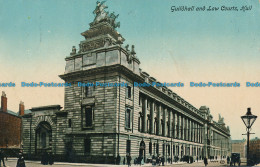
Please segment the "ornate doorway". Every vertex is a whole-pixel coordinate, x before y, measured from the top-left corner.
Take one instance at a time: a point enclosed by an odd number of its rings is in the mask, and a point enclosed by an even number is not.
[[[36,154],[40,154],[45,151],[47,150],[51,150],[52,136],[52,129],[49,123],[45,121],[39,123],[36,129],[36,131],[35,136],[36,134],[35,141],[35,150]]]

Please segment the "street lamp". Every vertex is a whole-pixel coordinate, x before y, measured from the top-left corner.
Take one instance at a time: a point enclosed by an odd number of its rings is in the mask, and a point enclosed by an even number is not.
[[[249,137],[251,128],[257,117],[258,116],[252,115],[251,110],[251,108],[248,108],[247,111],[246,115],[242,116],[241,117],[241,118],[243,121],[247,129],[247,166],[249,165],[248,160],[249,160],[248,156],[249,158]]]

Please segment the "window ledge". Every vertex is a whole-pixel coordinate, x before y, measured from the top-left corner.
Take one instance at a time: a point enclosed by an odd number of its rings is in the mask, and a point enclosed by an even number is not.
[[[94,125],[90,126],[81,128],[85,130],[94,129]]]
[[[125,127],[126,130],[131,130],[131,128]]]

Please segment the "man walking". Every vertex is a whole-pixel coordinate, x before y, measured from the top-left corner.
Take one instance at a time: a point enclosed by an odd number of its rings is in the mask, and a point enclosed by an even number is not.
[[[208,160],[205,156],[204,161],[204,163],[205,167],[208,165]]]
[[[0,167],[1,167],[1,163],[3,160],[3,167],[7,167],[5,165],[4,158],[4,154],[1,148],[0,150]]]
[[[131,166],[131,158],[132,160],[130,153],[128,153],[127,156],[127,163],[128,167]]]

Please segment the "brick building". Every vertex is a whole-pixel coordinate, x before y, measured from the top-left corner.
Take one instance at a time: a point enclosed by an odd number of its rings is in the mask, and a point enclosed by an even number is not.
[[[230,154],[230,132],[229,127],[225,125],[224,120],[220,115],[218,121],[214,121],[209,108],[203,105],[199,110],[165,86],[136,87],[133,82],[144,83],[161,83],[139,68],[140,62],[137,57],[133,45],[129,51],[129,46],[122,47],[124,39],[116,30],[119,24],[115,20],[117,16],[104,11],[104,4],[98,3],[95,12],[97,12],[94,20],[90,25],[90,29],[82,33],[86,40],[80,42],[78,52],[74,46],[71,53],[66,59],[65,73],[59,76],[66,82],[72,85],[65,88],[65,97],[64,110],[58,105],[35,107],[31,109],[32,113],[23,116],[23,133],[24,153],[32,157],[38,157],[44,150],[52,151],[57,159],[81,162],[108,163],[122,163],[128,153],[132,155],[132,160],[138,157],[143,157],[146,162],[153,155],[163,155],[168,159],[181,158],[186,155],[200,158],[213,156],[224,157]],[[80,86],[79,82],[86,85]],[[111,84],[106,86],[101,83]]]
[[[255,163],[259,163],[260,161],[260,139],[256,137],[256,138],[250,140],[250,142],[249,147],[250,145],[249,154],[249,158],[253,160],[254,160]]]
[[[21,116],[24,115],[24,106],[23,102],[20,102],[19,107],[19,113],[16,113],[12,111],[8,110],[7,105],[7,98],[5,92],[2,92],[1,100],[0,119],[0,148],[20,148],[21,144],[21,129],[22,121]]]

